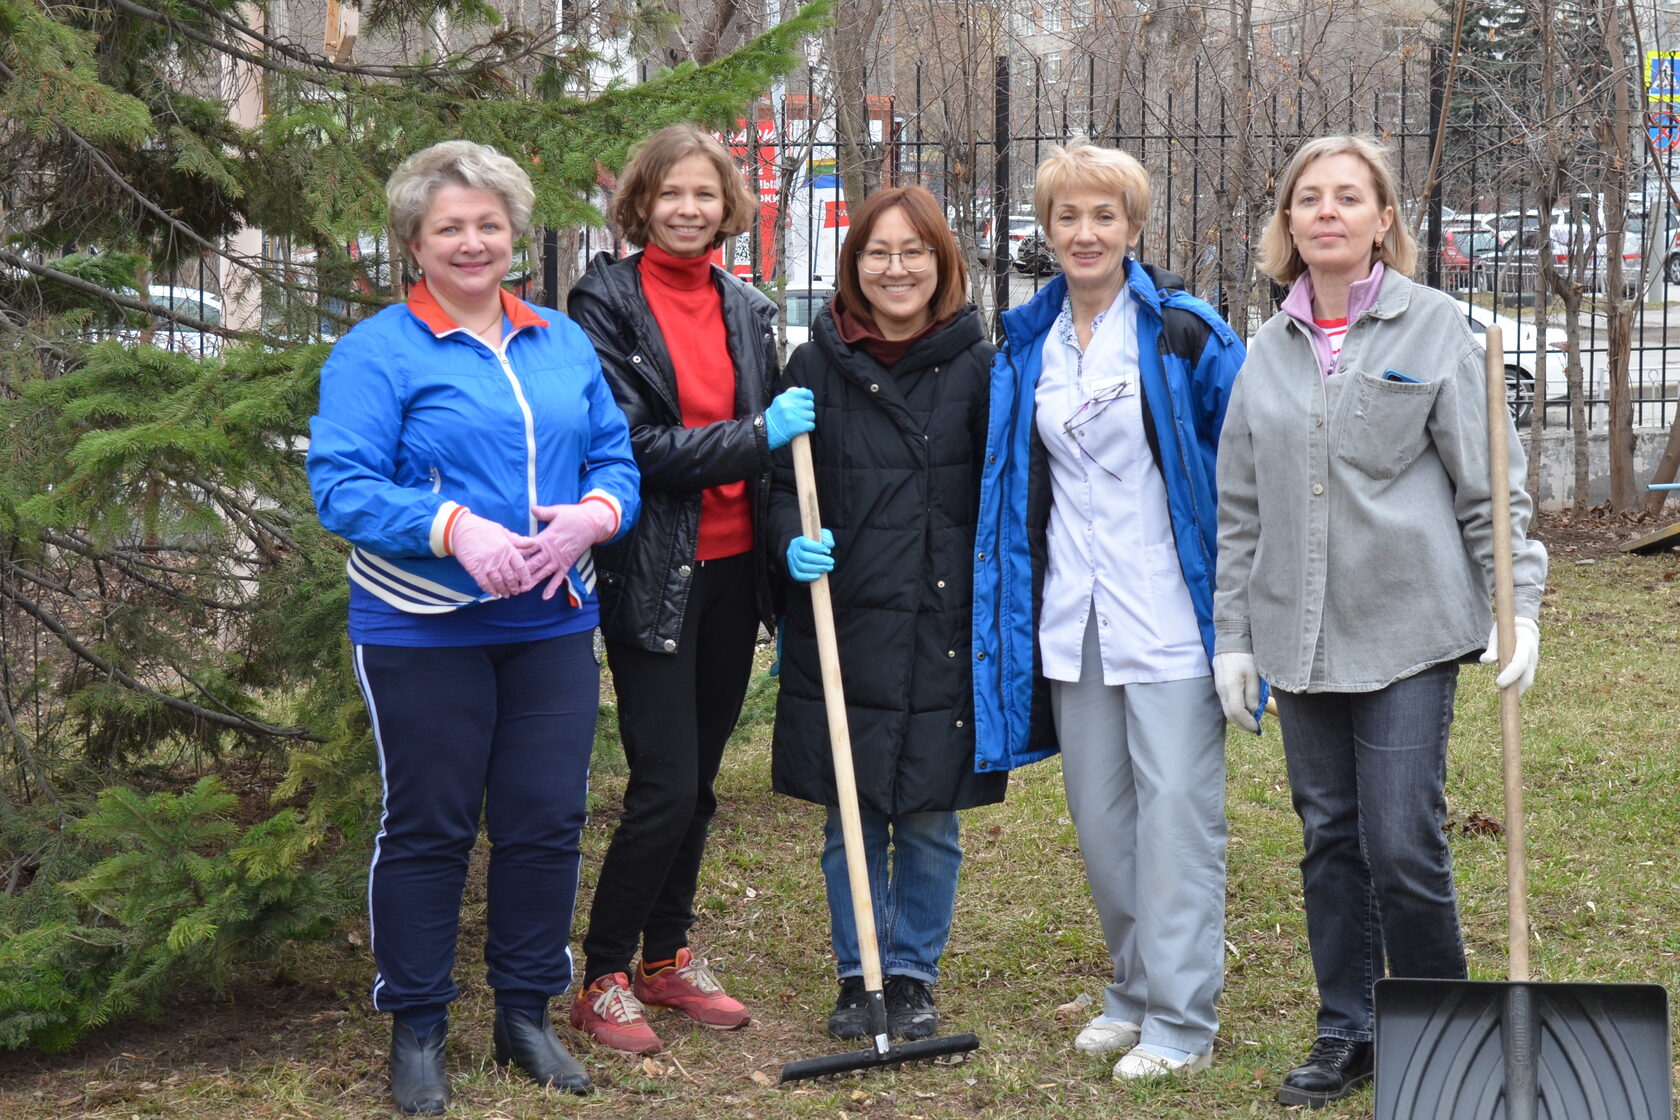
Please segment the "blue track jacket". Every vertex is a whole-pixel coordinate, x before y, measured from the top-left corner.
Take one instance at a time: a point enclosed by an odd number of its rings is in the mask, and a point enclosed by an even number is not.
[[[620,513],[616,538],[632,526],[640,508],[639,479],[624,417],[603,377],[595,350],[580,328],[556,310],[533,307],[503,292],[507,329],[500,354],[450,319],[421,283],[406,303],[389,307],[357,325],[335,345],[322,370],[318,413],[311,418],[308,474],[322,525],[354,545],[347,570],[355,585],[407,614],[442,614],[487,598],[459,562],[444,551],[450,519],[461,507],[523,535],[540,530],[529,506],[576,503],[587,495],[603,497]],[[568,575],[569,599],[577,607],[594,604],[592,565],[587,551]]]
[[[1037,673],[1036,625],[1042,580],[1044,522],[1048,516],[1048,470],[1035,428],[1035,393],[1044,342],[1060,312],[1068,287],[1060,274],[1027,303],[1002,315],[1005,341],[994,362],[974,572],[974,678],[977,769],[1009,769],[1043,759],[1057,751],[1046,711],[1034,709],[1048,702]],[[1214,648],[1212,610],[1217,524],[1215,453],[1232,385],[1246,355],[1241,340],[1207,303],[1185,292],[1175,276],[1128,260],[1128,286],[1137,301],[1140,384],[1152,447],[1165,485],[1178,556],[1210,659]],[[1194,364],[1173,349],[1163,331],[1163,309],[1178,309],[1205,324],[1206,339]]]

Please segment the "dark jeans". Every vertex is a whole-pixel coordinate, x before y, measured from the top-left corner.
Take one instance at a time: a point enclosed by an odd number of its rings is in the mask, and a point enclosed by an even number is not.
[[[1305,855],[1301,863],[1309,940],[1320,997],[1317,1034],[1359,1041],[1372,1039],[1372,985],[1384,975],[1455,979],[1467,976],[1449,851],[1444,835],[1446,750],[1456,688],[1457,664],[1447,662],[1369,693],[1276,693],[1293,804],[1303,824]]]
[[[708,828],[717,806],[713,785],[727,741],[735,726],[750,676],[758,625],[754,557],[751,553],[695,564],[691,590],[676,653],[655,653],[617,641],[607,641],[607,654],[617,699],[620,732],[630,772],[623,812],[602,864],[584,943],[586,984],[608,973],[627,972],[640,944],[645,960],[668,959],[685,946]]]
[[[568,946],[579,871],[579,838],[585,821],[588,770],[599,698],[599,675],[589,631],[540,641],[461,647],[356,646],[354,660],[375,735],[384,789],[383,812],[369,873],[370,945],[378,968],[373,995],[375,1009],[395,1012],[446,1004],[458,994],[452,975],[462,891],[482,812],[490,841],[485,950],[488,984],[496,990],[558,995],[570,986],[573,966]]]

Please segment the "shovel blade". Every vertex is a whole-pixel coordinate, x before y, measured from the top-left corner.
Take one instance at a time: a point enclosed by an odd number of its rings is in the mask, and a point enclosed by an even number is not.
[[[1375,986],[1375,1120],[1673,1120],[1668,1002],[1664,987],[1648,984],[1549,983],[1384,979]]]

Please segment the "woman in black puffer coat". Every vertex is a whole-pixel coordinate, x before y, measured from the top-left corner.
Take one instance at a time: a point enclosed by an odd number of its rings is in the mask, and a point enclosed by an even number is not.
[[[938,1030],[931,992],[951,923],[961,856],[955,811],[1004,799],[1005,772],[976,772],[971,663],[972,571],[992,347],[967,296],[966,266],[935,198],[918,186],[877,192],[857,211],[842,250],[837,294],[788,364],[783,383],[812,389],[819,414],[811,441],[826,544],[802,536],[789,455],[779,454],[766,539],[797,582],[829,570],[877,929],[880,935],[889,1024],[895,1038],[924,1038]],[[828,1029],[839,1038],[866,1037],[861,963],[842,843],[810,597],[796,586],[789,601],[774,740],[773,777],[777,791],[829,806],[823,860],[841,989]]]

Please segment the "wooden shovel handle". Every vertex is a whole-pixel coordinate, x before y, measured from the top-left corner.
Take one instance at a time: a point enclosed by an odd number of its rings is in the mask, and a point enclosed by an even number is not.
[[[809,584],[844,845],[865,989],[880,993],[883,983],[876,927],[874,923],[848,721],[844,697],[829,582],[826,573]],[[791,447],[803,535],[814,540],[821,540],[821,521],[808,433],[794,436]]]
[[[1507,406],[1501,328],[1490,324],[1486,331],[1486,361],[1495,605],[1501,671],[1509,664],[1516,642],[1508,434],[1511,426]],[[1521,760],[1521,733],[1518,686],[1515,682],[1500,690],[1500,722],[1502,742],[1508,906],[1509,978],[1514,981],[1529,980],[1529,925],[1526,892],[1526,861]]]

